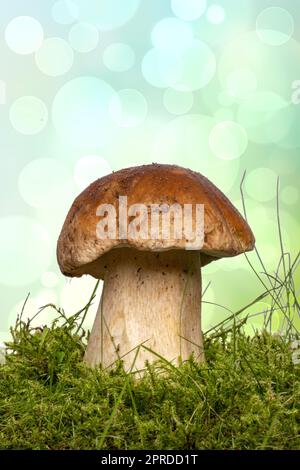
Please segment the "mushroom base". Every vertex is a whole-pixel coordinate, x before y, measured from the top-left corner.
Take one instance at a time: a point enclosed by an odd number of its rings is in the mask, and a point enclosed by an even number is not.
[[[91,367],[101,364],[105,368],[113,365],[117,359],[123,359],[125,370],[139,370],[144,368],[146,360],[152,362],[162,357],[177,364],[180,359],[185,361],[192,353],[198,361],[204,361],[203,343],[201,329],[201,269],[199,252],[174,250],[163,252],[144,252],[129,248],[119,248],[108,253],[102,296],[85,355],[84,360]]]

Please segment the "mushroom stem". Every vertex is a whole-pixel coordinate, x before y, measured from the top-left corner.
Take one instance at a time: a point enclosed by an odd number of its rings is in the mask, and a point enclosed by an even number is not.
[[[151,362],[158,360],[158,356],[141,346],[136,357],[138,345],[143,345],[169,361],[177,363],[179,359],[186,360],[192,353],[198,361],[204,361],[203,344],[201,329],[201,269],[199,252],[174,250],[162,252],[139,251],[131,248],[119,248],[108,253],[102,296],[85,355],[84,360],[91,367],[101,364],[105,367],[109,367],[119,358],[123,359],[125,369],[144,369],[146,359]]]

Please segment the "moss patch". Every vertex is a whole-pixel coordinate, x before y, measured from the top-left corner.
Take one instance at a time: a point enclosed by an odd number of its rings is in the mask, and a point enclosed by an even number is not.
[[[125,373],[120,363],[114,370],[90,370],[81,363],[86,342],[84,335],[80,336],[70,321],[59,327],[55,322],[51,328],[34,329],[20,321],[13,330],[14,338],[10,345],[12,353],[7,357],[7,364],[0,366],[0,449],[234,449],[300,449],[300,365],[293,363],[288,339],[264,333],[258,334],[251,338],[236,330],[234,335],[229,331],[207,339],[205,343],[207,363],[200,365],[191,360],[176,368],[164,361],[148,366],[146,372],[140,377]]]

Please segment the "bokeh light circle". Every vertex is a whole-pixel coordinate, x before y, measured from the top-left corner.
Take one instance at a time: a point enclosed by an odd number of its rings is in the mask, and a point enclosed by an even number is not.
[[[184,91],[188,89],[192,91],[203,88],[210,82],[214,75],[216,70],[216,60],[214,55],[210,48],[204,43],[198,40],[194,40],[189,47],[186,48],[179,56],[179,60],[181,71],[180,75],[175,84],[174,88]]]
[[[13,127],[19,132],[23,134],[30,135],[37,134],[44,128],[47,123],[48,117],[48,111],[46,106],[43,101],[36,97],[32,96],[23,96],[14,101],[10,109],[9,115],[10,121]]]
[[[223,90],[218,95],[218,102],[221,106],[226,107],[232,107],[234,104],[235,103],[233,98],[228,92]]]
[[[179,18],[186,21],[190,21],[198,19],[205,11],[207,3],[206,0],[171,0],[171,7],[174,14]]]
[[[112,134],[113,130],[108,108],[112,97],[115,93],[112,87],[104,81],[92,76],[86,76],[73,79],[65,83],[60,89],[54,98],[52,110],[52,117],[55,128],[64,139],[68,141],[73,145],[85,148],[98,147],[104,145]]]
[[[163,103],[165,107],[169,112],[173,114],[178,115],[186,113],[190,110],[193,105],[194,101],[194,97],[192,91],[179,91],[169,88],[165,90],[163,97]]]
[[[8,216],[0,219],[0,256],[1,260],[0,271],[0,283],[9,286],[25,286],[39,279],[42,272],[46,271],[51,259],[51,242],[47,230],[42,225],[32,218],[21,216]]]
[[[121,127],[134,127],[140,125],[144,120],[147,114],[148,105],[146,100],[142,94],[138,91],[134,89],[124,89],[115,94],[112,98],[110,102],[109,107],[110,114],[115,123]]]
[[[277,177],[276,173],[272,170],[268,168],[261,168],[263,167],[252,170],[249,174],[246,175],[245,184],[245,189],[248,195],[258,202],[265,202],[273,200],[276,196]]]
[[[294,31],[294,22],[293,18],[289,12],[283,8],[274,6],[267,8],[260,13],[257,18],[256,25],[256,29],[258,37],[266,44],[273,46],[279,46],[287,42],[291,37]]]
[[[129,45],[121,43],[113,43],[106,48],[103,53],[103,62],[106,67],[110,70],[116,72],[123,72],[130,69],[134,65],[135,59],[135,54],[133,50]]]
[[[291,205],[297,203],[299,200],[299,191],[296,187],[292,186],[285,186],[287,187],[283,188],[280,194],[280,197],[283,202],[289,205]]]
[[[71,174],[62,162],[51,158],[40,158],[29,162],[22,170],[18,179],[18,186],[20,194],[26,203],[35,208],[54,208],[60,206],[65,197],[65,193],[70,192],[70,186]]]
[[[84,53],[89,52],[97,47],[99,40],[99,36],[98,29],[93,25],[89,23],[84,22],[75,23],[71,28],[69,32],[69,42],[73,49],[79,52]]]
[[[113,172],[108,162],[103,157],[96,155],[87,155],[82,157],[76,162],[73,175],[76,184],[80,190],[84,189],[90,184],[97,179],[102,177]]]
[[[145,55],[142,62],[142,72],[146,80],[152,85],[158,87],[170,87],[182,91],[188,90],[193,91],[204,87],[210,82],[214,75],[216,70],[216,60],[214,55],[210,48],[203,42],[197,39],[190,40],[191,38],[182,41],[180,47],[176,46],[180,41],[180,34],[177,41],[172,40],[172,33],[163,47],[163,32],[154,34],[154,42],[159,46],[148,51]]]
[[[209,22],[209,23],[217,25],[223,23],[223,22],[225,19],[225,13],[224,8],[220,5],[212,5],[210,6],[209,6],[206,13],[206,17]]]
[[[160,128],[153,140],[152,149],[150,156],[151,161],[170,164],[175,164],[188,167],[201,173],[212,181],[226,194],[232,187],[235,184],[240,165],[240,159],[230,160],[223,160],[218,158],[212,151],[209,144],[209,137],[213,128],[216,124],[216,120],[212,117],[200,114],[187,114],[173,119]]]
[[[53,288],[58,284],[59,280],[59,276],[54,272],[50,271],[47,271],[43,273],[41,277],[41,283],[44,287],[49,288]]]
[[[77,18],[78,16],[78,8],[75,3],[71,0],[59,0],[54,3],[54,4],[52,8],[52,16],[55,21],[60,24],[64,24],[65,25],[73,23]]]
[[[99,0],[72,0],[78,8],[78,17],[80,21],[86,21],[95,24],[100,30],[109,31],[118,28],[128,22],[135,14],[141,1],[139,0],[102,0],[99,4]]]
[[[281,141],[288,133],[290,128],[292,117],[289,107],[289,103],[280,96],[272,92],[256,92],[251,94],[242,101],[239,107],[237,117],[237,121],[246,129],[249,139],[260,144],[265,143],[276,143]]]
[[[142,73],[147,82],[149,82],[152,86],[164,88],[170,86],[174,86],[180,77],[181,72],[181,68],[179,59],[177,54],[173,52],[168,52],[154,48],[152,48],[147,52],[143,58],[141,68],[142,66]]]
[[[209,137],[209,144],[213,153],[220,159],[230,160],[239,158],[245,151],[247,147],[248,141],[247,135],[244,129],[240,125],[233,121],[224,121],[217,124],[212,130]]]
[[[12,19],[8,24],[5,30],[5,39],[7,44],[10,49],[19,54],[25,55],[30,54],[38,50],[42,43],[44,34],[43,29],[39,22],[35,18],[28,16],[20,16]]]
[[[257,89],[257,79],[255,74],[251,70],[247,69],[237,69],[232,71],[227,78],[227,90],[229,94],[235,98],[239,99],[243,99],[248,96],[252,93]]]
[[[246,69],[255,74],[258,86],[256,90],[240,98],[233,98],[239,106],[235,118],[245,129],[250,141],[260,144],[277,144],[280,148],[288,149],[300,147],[299,118],[299,106],[295,106],[291,101],[294,91],[292,87],[296,77],[300,77],[300,44],[292,38],[276,50],[261,41],[255,31],[235,35],[234,40],[228,42],[222,49],[222,54],[218,64],[218,76],[223,89],[227,90],[229,77],[236,70]],[[215,105],[213,85],[211,86],[208,94],[203,97],[206,105],[211,111]]]
[[[181,50],[187,48],[192,43],[193,39],[193,32],[189,25],[183,21],[176,18],[164,18],[156,24],[152,30],[151,35],[151,39],[154,47],[158,49],[168,51]]]
[[[218,109],[214,112],[214,116],[218,122],[229,121],[233,121],[234,119],[234,113],[232,109],[227,107],[223,107]]]
[[[275,121],[276,126],[273,127],[273,132],[269,129],[269,134],[271,133],[272,138],[272,142],[276,141],[280,147],[286,150],[300,148],[299,118],[299,105],[295,105],[291,103],[286,102],[285,105],[277,115],[277,124]]]
[[[52,38],[49,38],[45,40],[39,50],[36,52],[35,57],[36,64],[40,71],[47,75],[54,77],[62,75],[69,71],[73,64],[74,54],[72,49],[68,43],[63,39],[56,37]]]

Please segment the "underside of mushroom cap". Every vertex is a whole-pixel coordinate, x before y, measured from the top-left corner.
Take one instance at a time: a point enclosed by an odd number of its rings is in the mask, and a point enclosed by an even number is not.
[[[184,239],[176,239],[172,237],[166,240],[160,238],[156,239],[139,237],[113,238],[98,238],[97,233],[97,225],[99,221],[98,209],[100,205],[110,204],[115,208],[117,228],[120,224],[119,215],[119,206],[120,196],[127,198],[127,205],[142,204],[149,208],[154,204],[171,206],[177,204],[204,205],[204,236],[201,250],[201,260],[202,266],[214,260],[224,257],[231,257],[253,249],[255,240],[250,227],[237,210],[220,190],[204,176],[199,173],[175,165],[151,164],[120,170],[95,181],[78,196],[73,203],[66,218],[59,237],[57,248],[57,254],[58,262],[62,272],[68,276],[80,276],[84,274],[90,274],[102,279],[104,275],[106,259],[110,251],[125,247],[148,251],[161,251],[179,249],[186,249]]]

